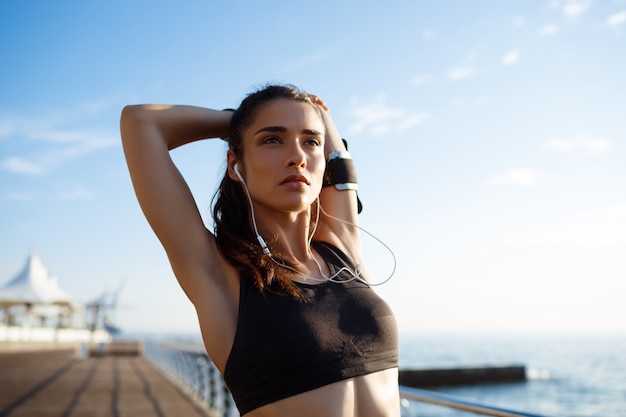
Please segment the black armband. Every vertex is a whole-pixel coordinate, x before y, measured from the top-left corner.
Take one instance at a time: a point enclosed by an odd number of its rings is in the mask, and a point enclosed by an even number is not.
[[[334,186],[338,191],[353,190],[358,191],[358,183],[356,171],[353,161],[350,155],[347,151],[335,151],[329,153],[323,180],[323,187]],[[359,214],[362,210],[362,205],[357,195],[358,209]]]
[[[346,190],[358,190],[358,184],[355,166],[348,152],[340,152],[330,152],[326,165],[323,184],[324,187],[331,186],[335,186],[336,189],[341,191]]]

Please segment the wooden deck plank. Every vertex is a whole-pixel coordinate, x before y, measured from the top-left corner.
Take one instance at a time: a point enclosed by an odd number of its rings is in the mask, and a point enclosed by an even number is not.
[[[0,417],[13,413],[24,403],[51,384],[60,375],[68,370],[75,362],[74,352],[70,350],[63,351],[27,352],[4,353],[0,355],[0,388]]]
[[[107,355],[76,359],[73,351],[10,352],[0,353],[0,417],[155,417],[211,417],[210,410],[190,397],[142,356],[126,355]]]

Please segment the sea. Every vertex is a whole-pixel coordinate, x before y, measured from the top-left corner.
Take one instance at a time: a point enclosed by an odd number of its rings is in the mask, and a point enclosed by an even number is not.
[[[525,334],[427,333],[405,333],[400,335],[400,369],[432,369],[461,367],[525,365],[528,380],[521,382],[427,388],[433,391],[492,406],[550,417],[626,417],[626,334]],[[437,405],[410,401],[403,404],[403,417],[459,417],[478,415]],[[130,335],[136,338],[201,344],[200,335]]]
[[[552,417],[626,417],[626,334],[406,334],[400,336],[400,369],[412,369],[483,366],[522,365],[526,367],[527,378],[525,382],[449,387],[437,387],[436,391],[488,405]],[[445,407],[411,402],[407,415],[413,417],[447,417],[476,415],[471,413],[451,410]]]

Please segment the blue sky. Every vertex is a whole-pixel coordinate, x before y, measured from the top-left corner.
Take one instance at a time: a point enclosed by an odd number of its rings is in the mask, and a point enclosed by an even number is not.
[[[171,1],[85,2],[3,1],[0,7],[0,285],[18,273],[33,248],[64,289],[81,302],[123,285],[116,321],[127,331],[196,331],[194,311],[177,285],[162,250],[143,217],[134,198],[120,146],[117,120],[124,104],[148,102],[192,104],[216,108],[235,107],[247,92],[268,82],[292,83],[325,99],[359,168],[360,194],[365,206],[360,224],[394,249],[398,267],[392,280],[377,289],[396,311],[401,331],[626,331],[626,155],[626,0],[591,1],[465,2],[457,1],[421,2],[404,0],[395,2],[229,2]],[[224,167],[224,143],[206,140],[175,151],[173,156],[189,183],[209,226],[210,198]],[[364,247],[370,273],[383,280],[392,269],[391,256],[375,241],[365,237]]]

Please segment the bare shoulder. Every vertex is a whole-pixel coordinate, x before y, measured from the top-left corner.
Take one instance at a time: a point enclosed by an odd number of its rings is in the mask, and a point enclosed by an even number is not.
[[[182,260],[170,259],[180,285],[194,306],[207,351],[213,362],[223,371],[229,353],[234,339],[237,321],[239,298],[239,275],[236,269],[221,256],[214,238],[209,234],[209,241],[203,259],[193,261],[189,258],[186,265],[176,264]]]

